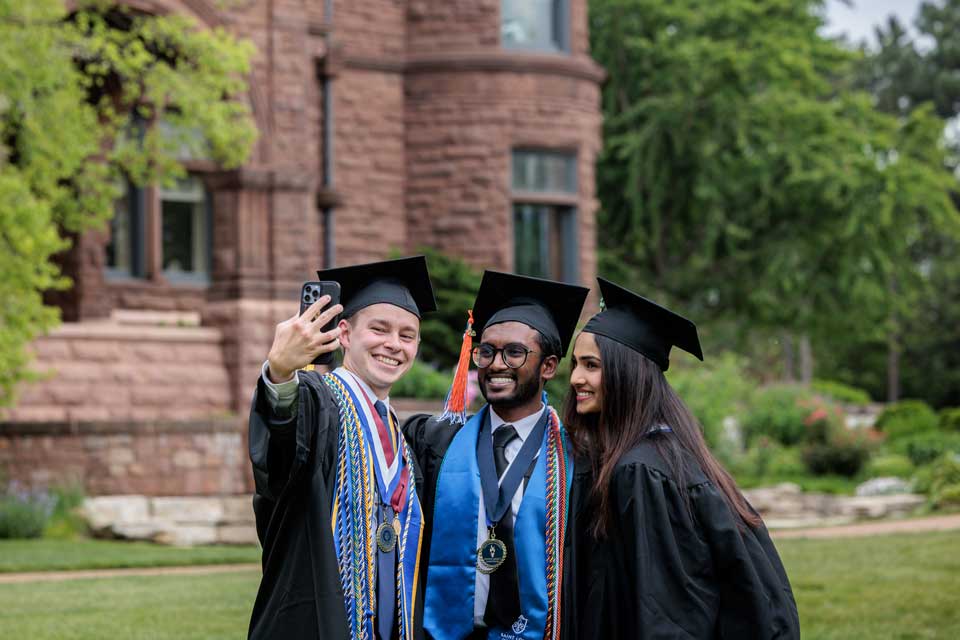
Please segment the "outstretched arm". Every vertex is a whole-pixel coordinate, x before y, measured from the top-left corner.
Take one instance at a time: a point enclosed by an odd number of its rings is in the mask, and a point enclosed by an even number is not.
[[[282,417],[290,417],[296,415],[299,378],[296,372],[309,364],[321,354],[332,352],[339,347],[340,326],[325,332],[321,329],[342,310],[342,306],[338,304],[328,308],[322,308],[331,301],[329,296],[322,296],[302,314],[296,314],[276,326],[273,342],[261,374],[264,383],[261,387],[273,412]]]

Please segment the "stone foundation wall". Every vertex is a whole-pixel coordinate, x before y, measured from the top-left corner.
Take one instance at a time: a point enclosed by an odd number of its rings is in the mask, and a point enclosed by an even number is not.
[[[16,407],[0,411],[0,421],[19,422],[40,422],[192,420],[225,415],[231,411],[231,393],[223,355],[221,331],[211,327],[185,326],[200,320],[193,316],[149,312],[134,318],[66,323],[33,343],[35,359],[30,368],[40,376],[37,381],[20,385]]]
[[[174,422],[98,422],[0,423],[0,469],[7,480],[14,480],[34,488],[80,483],[87,495],[141,494],[151,496],[202,496],[242,494],[253,490],[247,453],[245,420],[237,418]]]

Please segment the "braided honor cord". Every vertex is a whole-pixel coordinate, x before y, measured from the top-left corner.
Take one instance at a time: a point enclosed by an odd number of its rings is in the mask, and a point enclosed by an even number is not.
[[[551,406],[548,428],[547,461],[547,485],[546,558],[548,607],[543,640],[558,640],[560,635],[560,617],[563,568],[563,550],[566,520],[566,486],[567,470],[559,419],[554,409]]]
[[[332,392],[339,408],[341,430],[338,437],[338,467],[335,505],[332,525],[337,544],[339,568],[346,612],[352,639],[357,640],[369,640],[372,636],[372,621],[375,615],[375,573],[372,530],[373,496],[369,465],[365,451],[363,432],[356,409],[343,383],[335,375],[327,374],[322,379]]]

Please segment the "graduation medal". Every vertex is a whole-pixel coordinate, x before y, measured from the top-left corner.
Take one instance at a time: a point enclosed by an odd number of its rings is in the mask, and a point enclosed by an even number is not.
[[[397,535],[393,523],[384,522],[379,525],[376,533],[376,537],[378,546],[381,551],[387,553],[392,552],[396,546],[397,542]]]
[[[490,574],[497,570],[505,561],[507,553],[506,545],[500,540],[495,538],[495,534],[491,528],[488,539],[481,544],[477,551],[477,570],[484,574]]]

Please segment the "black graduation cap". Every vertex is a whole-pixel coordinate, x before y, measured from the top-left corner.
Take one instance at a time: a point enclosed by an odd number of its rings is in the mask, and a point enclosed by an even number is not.
[[[380,303],[392,304],[412,313],[419,318],[422,313],[437,310],[425,257],[421,255],[413,257],[370,263],[318,271],[318,278],[323,281],[337,281],[341,288],[341,303],[344,308],[342,318],[348,318],[367,306]]]
[[[565,355],[580,316],[583,305],[589,292],[589,288],[544,279],[486,270],[473,307],[474,326],[479,336],[483,329],[494,324],[511,321],[521,322],[560,342],[561,356]]]
[[[605,309],[588,321],[583,331],[607,337],[622,344],[652,360],[665,372],[669,366],[669,354],[672,346],[676,346],[690,353],[702,361],[703,357],[695,323],[653,302],[603,278],[597,278]]]

